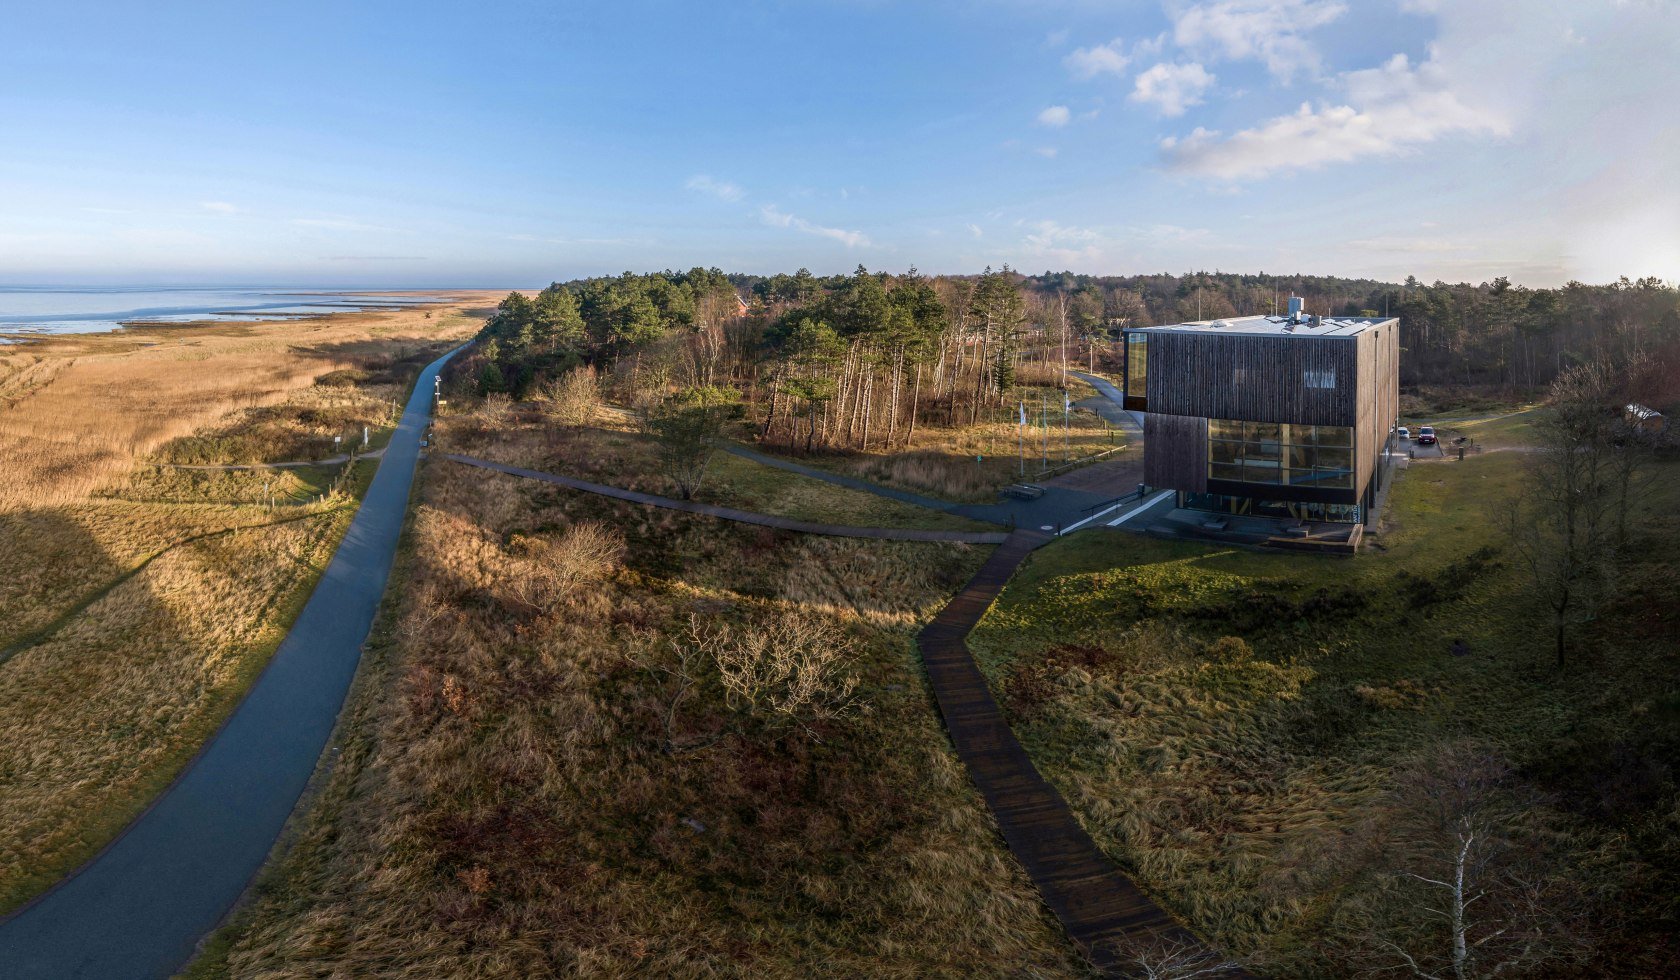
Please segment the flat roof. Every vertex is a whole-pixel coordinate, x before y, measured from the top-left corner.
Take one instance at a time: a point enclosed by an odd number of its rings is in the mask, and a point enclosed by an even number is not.
[[[1293,337],[1352,337],[1368,329],[1398,322],[1398,318],[1322,317],[1303,318],[1301,323],[1291,324],[1288,317],[1255,315],[1212,320],[1196,321],[1131,329],[1144,332],[1169,332],[1203,334],[1233,334]]]

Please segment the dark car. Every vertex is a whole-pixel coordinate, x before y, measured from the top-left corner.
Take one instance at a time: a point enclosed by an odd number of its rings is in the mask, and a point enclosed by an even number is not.
[[[1419,430],[1416,441],[1419,445],[1433,445],[1437,443],[1437,437],[1434,429],[1430,426],[1423,426]]]

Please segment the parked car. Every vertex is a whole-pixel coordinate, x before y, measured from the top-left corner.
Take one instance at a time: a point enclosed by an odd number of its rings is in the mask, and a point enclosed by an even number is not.
[[[1419,431],[1416,440],[1419,445],[1435,445],[1437,442],[1437,437],[1434,429],[1430,426],[1422,426]]]
[[[1409,428],[1405,426],[1398,426],[1395,431],[1399,441],[1403,442],[1411,440],[1411,434]]]

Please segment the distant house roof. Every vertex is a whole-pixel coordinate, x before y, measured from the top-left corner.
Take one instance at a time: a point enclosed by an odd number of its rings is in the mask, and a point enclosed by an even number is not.
[[[1255,315],[1222,319],[1196,321],[1140,328],[1133,328],[1133,332],[1171,332],[1175,333],[1263,335],[1286,337],[1347,337],[1356,335],[1372,328],[1398,322],[1397,318],[1367,318],[1307,316],[1293,323],[1289,317]]]
[[[1626,406],[1626,413],[1642,421],[1654,418],[1664,418],[1663,413],[1644,405],[1636,403],[1631,403]]]

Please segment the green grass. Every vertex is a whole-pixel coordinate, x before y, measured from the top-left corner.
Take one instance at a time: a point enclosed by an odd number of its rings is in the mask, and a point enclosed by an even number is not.
[[[837,485],[719,451],[709,465],[707,479],[697,497],[711,503],[809,521],[852,526],[987,531],[998,531],[998,526],[912,505],[889,498]]]
[[[1640,721],[1676,698],[1675,593],[1668,558],[1680,537],[1675,480],[1644,508],[1621,598],[1578,632],[1573,664],[1560,673],[1551,666],[1549,618],[1505,547],[1493,510],[1516,490],[1523,473],[1522,453],[1496,453],[1457,462],[1413,466],[1394,489],[1388,527],[1354,559],[1253,552],[1097,530],[1063,539],[1034,554],[972,636],[971,645],[1032,758],[1067,797],[1102,847],[1170,907],[1210,938],[1239,953],[1261,956],[1275,975],[1318,975],[1330,969],[1319,948],[1332,929],[1337,894],[1361,873],[1353,857],[1371,821],[1382,819],[1386,786],[1404,758],[1441,739],[1469,737],[1494,744],[1545,787],[1563,792],[1640,732]],[[1631,812],[1615,829],[1571,816],[1573,854],[1607,853],[1624,877],[1593,883],[1602,892],[1636,888],[1638,860],[1673,860],[1646,816]],[[1576,772],[1554,761],[1574,753]],[[1460,638],[1471,653],[1451,655]]]

